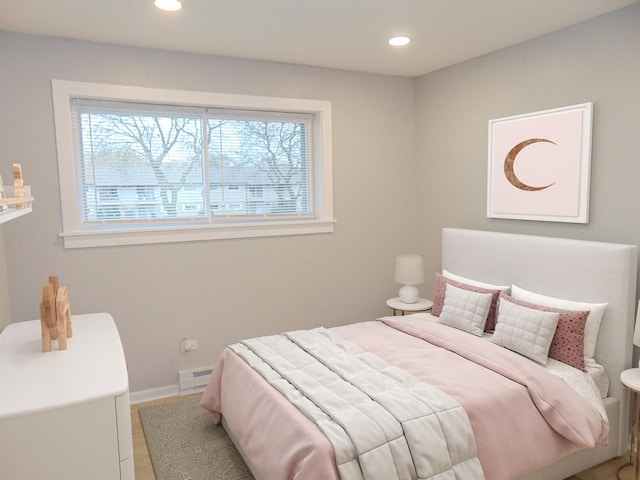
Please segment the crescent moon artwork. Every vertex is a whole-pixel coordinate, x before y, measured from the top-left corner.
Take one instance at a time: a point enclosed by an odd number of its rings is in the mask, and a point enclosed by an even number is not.
[[[517,155],[526,147],[532,144],[540,142],[547,142],[556,145],[554,141],[542,138],[531,138],[521,142],[514,146],[508,153],[505,158],[504,165],[504,174],[508,181],[515,187],[521,190],[532,192],[543,190],[550,187],[556,183],[554,182],[544,186],[532,186],[525,183],[520,180],[515,173],[514,166]]]
[[[589,202],[592,112],[593,103],[585,103],[489,120],[487,194],[487,218],[578,223],[588,223]]]

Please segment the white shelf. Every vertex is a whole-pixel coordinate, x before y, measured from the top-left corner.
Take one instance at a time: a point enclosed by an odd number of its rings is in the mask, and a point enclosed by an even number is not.
[[[13,192],[13,186],[8,186],[4,188],[6,197],[8,198],[0,199],[0,205],[5,205],[6,207],[4,210],[0,211],[0,224],[4,223],[27,214],[31,212],[32,210],[31,204],[33,200],[31,196],[30,187],[25,185],[25,198],[12,198]],[[21,208],[17,208],[15,204],[24,203],[28,206]]]
[[[1,212],[0,213],[0,224],[4,223],[13,219],[18,218],[31,212],[33,207],[28,207],[19,209],[13,208],[9,208]]]

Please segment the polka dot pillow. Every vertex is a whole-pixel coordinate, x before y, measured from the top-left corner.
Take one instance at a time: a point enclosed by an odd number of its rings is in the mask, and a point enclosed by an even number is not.
[[[585,326],[589,311],[578,311],[566,310],[534,304],[513,298],[503,293],[499,297],[504,298],[508,301],[521,306],[546,312],[555,312],[560,314],[556,331],[549,350],[548,356],[583,371],[586,371],[584,357],[584,338]]]

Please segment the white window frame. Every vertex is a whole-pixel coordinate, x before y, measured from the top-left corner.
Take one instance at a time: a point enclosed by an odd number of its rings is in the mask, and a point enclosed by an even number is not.
[[[152,88],[57,80],[52,80],[52,87],[63,228],[62,236],[65,248],[76,248],[222,239],[327,233],[333,232],[335,222],[333,215],[331,101],[242,95]],[[313,118],[312,146],[315,205],[315,217],[311,219],[245,221],[241,223],[196,225],[132,229],[80,230],[80,205],[78,199],[80,177],[74,151],[71,105],[72,98],[139,102],[160,105],[173,105],[265,111],[297,112],[311,114]]]

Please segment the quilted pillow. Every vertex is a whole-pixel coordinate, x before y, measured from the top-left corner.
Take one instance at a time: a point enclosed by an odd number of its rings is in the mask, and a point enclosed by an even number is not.
[[[463,330],[478,336],[482,336],[491,304],[492,298],[492,293],[479,293],[459,288],[449,284],[450,285],[446,285],[444,303],[441,313],[439,317],[439,322],[458,329]]]
[[[495,327],[496,308],[498,297],[501,292],[501,289],[490,289],[471,285],[459,282],[455,280],[445,277],[439,273],[436,272],[435,276],[434,295],[433,306],[431,311],[432,315],[439,316],[442,310],[444,304],[445,290],[447,283],[462,289],[479,293],[492,293],[492,300],[485,327],[485,331],[493,331]]]
[[[560,314],[556,312],[545,312],[521,306],[511,302],[504,298],[501,298],[498,305],[498,317],[494,333],[491,338],[493,342],[527,357],[543,365],[547,362],[549,349],[556,330]]]
[[[585,324],[590,313],[587,309],[583,311],[566,310],[539,305],[519,300],[502,293],[500,300],[505,299],[515,304],[541,311],[552,312],[556,312],[560,314],[556,331],[549,350],[548,356],[562,362],[581,370],[585,372],[584,345]]]
[[[584,354],[586,362],[594,361],[595,351],[600,325],[608,303],[589,303],[563,299],[544,295],[523,289],[515,285],[512,285],[511,296],[517,299],[536,304],[560,309],[582,311],[589,309],[590,313],[585,324]]]

